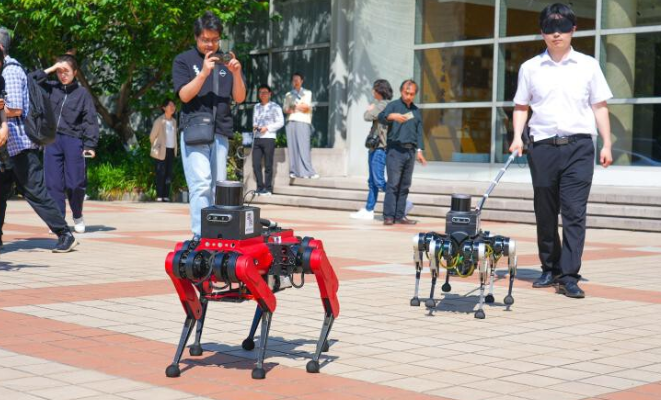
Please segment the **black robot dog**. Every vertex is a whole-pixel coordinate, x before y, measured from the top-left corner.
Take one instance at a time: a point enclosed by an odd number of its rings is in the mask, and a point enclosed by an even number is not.
[[[427,256],[432,279],[430,297],[424,302],[427,308],[435,308],[434,292],[441,267],[446,270],[445,282],[442,286],[442,292],[451,292],[450,275],[466,278],[472,276],[476,268],[479,274],[480,288],[479,305],[474,317],[480,319],[485,319],[484,303],[494,303],[493,290],[496,266],[499,260],[505,255],[508,259],[509,285],[508,294],[503,300],[508,309],[514,302],[512,291],[517,266],[516,247],[515,240],[499,235],[492,235],[487,231],[482,231],[480,227],[480,214],[485,202],[517,154],[512,153],[488,189],[475,209],[471,210],[471,195],[452,194],[451,209],[446,216],[445,235],[434,232],[420,233],[413,237],[414,258],[416,273],[415,291],[410,306],[420,306],[420,300],[418,296],[420,280],[425,255]],[[485,297],[485,286],[489,279],[489,292]]]

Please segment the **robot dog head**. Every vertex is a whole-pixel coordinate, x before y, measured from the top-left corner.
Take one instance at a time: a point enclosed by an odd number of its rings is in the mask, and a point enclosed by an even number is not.
[[[201,221],[201,238],[215,239],[244,240],[262,235],[262,227],[260,223],[260,209],[257,207],[243,205],[243,184],[240,182],[224,181],[217,183],[215,197],[215,205],[205,208],[201,212],[202,216]]]

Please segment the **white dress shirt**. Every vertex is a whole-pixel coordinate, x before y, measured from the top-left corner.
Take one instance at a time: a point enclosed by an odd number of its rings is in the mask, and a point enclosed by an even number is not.
[[[517,91],[513,102],[518,105],[528,105],[534,110],[529,123],[530,135],[537,141],[556,136],[566,136],[576,134],[597,134],[595,117],[591,105],[608,100],[613,97],[605,78],[598,63],[594,58],[571,49],[569,54],[563,61],[556,63],[550,56],[547,51],[525,62],[520,68]]]

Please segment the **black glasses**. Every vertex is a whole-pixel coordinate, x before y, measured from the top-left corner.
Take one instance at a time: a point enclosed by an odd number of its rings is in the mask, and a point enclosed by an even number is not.
[[[568,33],[572,31],[575,25],[569,20],[565,18],[547,18],[542,24],[541,29],[544,34],[552,34],[556,32],[563,33]]]

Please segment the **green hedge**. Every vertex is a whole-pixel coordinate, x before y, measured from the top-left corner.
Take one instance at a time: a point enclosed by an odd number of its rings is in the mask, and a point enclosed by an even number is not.
[[[150,143],[147,135],[141,134],[138,138],[138,145],[127,151],[117,136],[113,135],[102,135],[96,151],[96,158],[88,159],[87,168],[87,194],[93,199],[108,200],[119,199],[127,193],[144,200],[153,200],[156,194],[155,189],[155,160],[150,157]],[[242,176],[242,162],[236,155],[242,138],[237,134],[235,138],[230,141],[230,152],[232,156],[228,161],[228,180],[239,180]],[[187,190],[186,182],[180,155],[175,160],[171,189],[174,197],[180,190]]]

